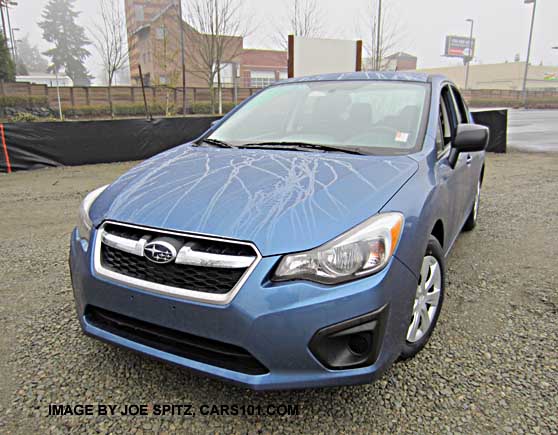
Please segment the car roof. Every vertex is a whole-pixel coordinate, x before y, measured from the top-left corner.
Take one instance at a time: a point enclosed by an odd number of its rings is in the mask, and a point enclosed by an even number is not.
[[[362,72],[333,73],[314,75],[287,79],[278,83],[290,83],[314,81],[359,80],[366,81],[397,81],[418,82],[425,83],[430,81],[434,78],[443,78],[438,76],[434,76],[426,73],[415,72],[391,71],[383,71],[379,72],[375,71],[360,71]]]

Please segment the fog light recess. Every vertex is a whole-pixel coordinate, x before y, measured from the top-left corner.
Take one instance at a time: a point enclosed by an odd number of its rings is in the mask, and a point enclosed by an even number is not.
[[[370,334],[358,333],[360,334],[354,334],[349,336],[348,343],[349,350],[351,350],[355,355],[360,356],[364,355],[369,352],[370,352],[371,348],[371,338]]]
[[[385,306],[377,311],[329,326],[320,330],[315,334],[310,343],[310,349],[314,355],[326,368],[339,370],[362,367],[374,364],[379,354],[383,337],[387,307]]]

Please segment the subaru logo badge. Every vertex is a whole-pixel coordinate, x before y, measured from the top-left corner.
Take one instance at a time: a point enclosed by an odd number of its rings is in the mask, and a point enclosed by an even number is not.
[[[144,256],[152,262],[160,264],[164,264],[172,262],[176,258],[177,254],[177,250],[171,243],[164,241],[158,241],[156,240],[147,244],[144,249]]]

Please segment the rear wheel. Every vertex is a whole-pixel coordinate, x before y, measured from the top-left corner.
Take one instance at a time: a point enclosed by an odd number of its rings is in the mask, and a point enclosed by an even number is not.
[[[445,284],[445,267],[443,251],[438,240],[431,235],[423,260],[409,325],[406,333],[406,337],[400,359],[407,359],[412,357],[418,353],[427,343],[436,325],[440,312],[444,298]]]
[[[478,213],[480,202],[480,198],[481,184],[480,179],[477,184],[477,188],[474,201],[472,210],[465,223],[463,227],[463,231],[470,231],[474,229],[477,223]]]

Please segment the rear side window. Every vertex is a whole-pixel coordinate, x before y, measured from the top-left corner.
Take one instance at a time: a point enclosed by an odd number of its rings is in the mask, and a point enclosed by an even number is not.
[[[446,148],[444,137],[444,130],[442,118],[442,113],[440,110],[440,116],[438,121],[438,125],[436,137],[436,141],[437,155],[439,156],[443,154]]]
[[[442,88],[440,97],[439,120],[436,141],[436,145],[438,157],[442,156],[448,149],[451,145],[455,137],[458,124],[470,122],[469,112],[467,106],[458,90],[454,86],[446,85]]]
[[[469,112],[465,102],[459,91],[454,87],[452,85],[451,90],[452,94],[454,103],[456,108],[456,114],[458,118],[458,123],[470,123],[469,116]]]
[[[437,134],[436,140],[437,152],[438,156],[444,154],[451,144],[452,138],[452,124],[450,118],[450,111],[445,99],[441,97],[440,101],[438,129]]]
[[[440,117],[444,141],[444,146],[450,145],[455,135],[458,122],[455,111],[455,108],[449,87],[445,86],[441,91],[440,106]]]

